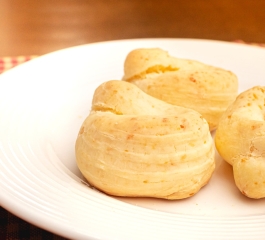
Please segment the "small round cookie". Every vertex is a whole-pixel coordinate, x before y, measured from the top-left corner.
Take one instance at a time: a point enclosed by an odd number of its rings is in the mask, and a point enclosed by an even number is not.
[[[223,159],[233,166],[234,177],[236,185],[243,194],[251,198],[265,198],[265,87],[256,86],[240,94],[235,101],[227,110],[222,117],[216,130],[215,141],[216,148]]]
[[[217,127],[220,118],[222,114],[235,99],[238,93],[238,81],[236,76],[232,72],[219,68],[207,65],[197,61],[177,58],[171,56],[165,51],[158,48],[153,49],[135,49],[127,55],[124,65],[124,73],[123,80],[130,82],[136,85],[141,89],[148,94],[171,104],[185,107],[193,109],[202,114],[209,124],[211,132]]]
[[[81,127],[76,142],[76,159],[79,169],[91,185],[104,192],[111,195],[137,197],[149,197],[171,199],[180,199],[190,197],[199,191],[210,179],[215,167],[214,153],[215,155],[214,144],[206,120],[197,112],[193,110],[168,104],[145,93],[133,84],[122,81],[113,80],[102,84],[95,91],[92,104],[92,110]]]

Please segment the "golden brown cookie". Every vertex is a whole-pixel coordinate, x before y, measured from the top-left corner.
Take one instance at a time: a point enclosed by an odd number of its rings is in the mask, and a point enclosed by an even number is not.
[[[240,94],[235,101],[227,110],[222,117],[216,132],[215,141],[216,147],[219,153],[227,162],[233,166],[234,176],[235,182],[237,186],[243,194],[251,198],[261,198],[265,197],[265,87],[256,86]]]
[[[170,56],[166,51],[156,48],[154,49],[136,49],[129,53],[124,64],[124,73],[123,80],[127,81],[136,85],[141,89],[148,94],[171,104],[185,107],[193,109],[199,112],[209,122],[210,130],[214,130],[217,126],[220,118],[222,114],[235,99],[238,93],[238,81],[236,76],[232,72],[219,68],[207,65],[197,61],[177,58]]]
[[[123,81],[114,80],[102,84],[95,91],[92,104],[92,110],[82,125],[76,141],[76,158],[79,169],[90,184],[108,194],[119,196],[142,197],[150,197],[170,199],[180,199],[190,197],[199,191],[209,180],[215,168],[214,153],[214,146],[207,122],[200,114],[193,110],[168,104],[145,93],[134,85]]]

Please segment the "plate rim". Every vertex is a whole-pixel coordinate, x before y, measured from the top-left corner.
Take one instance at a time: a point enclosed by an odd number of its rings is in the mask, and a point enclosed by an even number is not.
[[[235,42],[229,42],[216,40],[185,38],[142,38],[138,39],[130,39],[105,41],[92,43],[84,44],[63,49],[52,52],[38,57],[28,62],[7,71],[0,75],[0,84],[1,86],[7,75],[7,79],[9,74],[14,74],[12,73],[20,70],[18,69],[24,68],[24,64],[31,64],[40,61],[37,59],[46,59],[47,57],[51,57],[61,52],[65,52],[70,50],[74,50],[77,48],[82,48],[86,46],[91,46],[101,44],[106,44],[124,42],[124,41],[128,42],[151,41],[177,41],[202,42],[207,43],[212,42],[210,43],[215,43],[233,46],[239,46],[245,48],[257,49],[265,52],[265,49],[256,46],[240,44]],[[75,237],[78,235],[84,237],[83,235],[76,232],[74,234],[72,230],[64,233],[68,235],[62,235],[61,228],[65,229],[61,224],[57,223],[59,231],[54,231],[54,229],[47,228],[41,224],[36,223],[31,221],[32,217],[38,218],[44,220],[39,216],[36,215],[32,212],[29,214],[32,215],[30,219],[26,216],[17,212],[17,208],[19,208],[19,203],[14,203],[15,208],[16,207],[15,211],[7,204],[8,200],[1,192],[0,197],[1,206],[15,215],[28,222],[39,227],[55,233],[56,234],[67,237],[72,236],[70,237]],[[258,216],[251,216],[241,217],[243,216],[235,217],[220,217],[219,215],[217,220],[221,220],[220,222],[230,220],[230,222],[247,219],[258,220],[256,219],[252,219]],[[259,223],[264,223],[264,214],[260,215],[257,219],[263,221]],[[205,218],[210,220],[215,220],[217,219],[212,219],[212,216],[209,216]],[[23,207],[21,212],[25,212],[27,210]],[[189,219],[187,215],[181,217]],[[170,213],[166,213],[166,215],[171,215]],[[48,219],[44,219],[47,221],[48,223]],[[150,211],[155,211],[154,209]],[[194,220],[194,215],[192,217]],[[196,219],[198,216],[195,216]],[[199,217],[198,220],[201,218]],[[90,237],[93,238],[93,236]]]

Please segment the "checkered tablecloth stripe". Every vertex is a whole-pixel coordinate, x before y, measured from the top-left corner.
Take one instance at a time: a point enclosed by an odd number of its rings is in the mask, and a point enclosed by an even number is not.
[[[7,70],[8,70],[20,64],[28,61],[32,59],[38,57],[34,55],[30,55],[32,56],[24,56],[8,57],[4,57],[0,58],[0,74]]]
[[[244,44],[255,46],[261,47],[265,47],[265,43],[252,43],[246,42],[242,40],[236,40],[233,42]]]

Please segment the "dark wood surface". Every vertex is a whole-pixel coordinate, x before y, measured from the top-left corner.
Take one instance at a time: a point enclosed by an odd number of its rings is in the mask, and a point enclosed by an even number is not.
[[[0,0],[0,56],[38,55],[72,46],[94,42],[119,39],[160,37],[181,38],[192,38],[211,39],[231,41],[239,39],[249,42],[265,42],[265,0],[165,0],[161,1],[155,0],[37,0]]]
[[[241,39],[246,42],[265,43],[265,0],[165,0],[161,1],[155,0],[0,0],[0,57],[26,55],[40,55],[72,46],[95,42],[120,39],[143,38],[193,38],[232,41]],[[10,239],[64,239],[53,234],[29,224],[13,215],[0,207],[1,222],[0,235]]]

